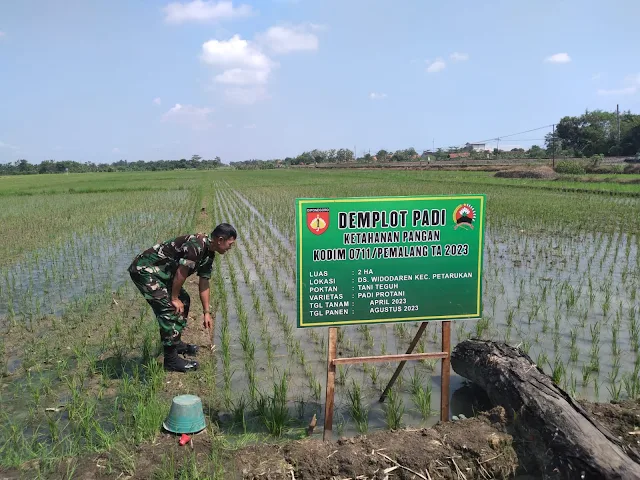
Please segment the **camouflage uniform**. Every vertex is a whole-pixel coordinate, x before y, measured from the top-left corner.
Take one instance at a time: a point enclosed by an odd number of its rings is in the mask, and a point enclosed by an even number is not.
[[[157,318],[160,328],[160,334],[163,345],[168,346],[179,344],[181,332],[186,325],[190,304],[190,297],[183,287],[179,294],[179,298],[184,304],[184,311],[182,315],[177,314],[171,302],[171,291],[175,274],[179,266],[188,266],[188,277],[195,272],[201,278],[211,279],[213,261],[215,253],[209,250],[210,240],[206,234],[193,234],[180,236],[162,243],[155,245],[136,256],[128,270],[133,281],[144,297],[151,306]]]

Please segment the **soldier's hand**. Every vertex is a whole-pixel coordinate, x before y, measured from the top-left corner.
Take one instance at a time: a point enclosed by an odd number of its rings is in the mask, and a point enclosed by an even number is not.
[[[174,299],[176,300],[171,300],[171,302],[172,306],[176,309],[176,313],[178,314],[182,314],[184,311],[184,306],[183,302],[179,299]]]
[[[206,312],[203,316],[203,325],[205,329],[209,329],[209,331],[212,327],[212,323],[211,314],[207,313]]]

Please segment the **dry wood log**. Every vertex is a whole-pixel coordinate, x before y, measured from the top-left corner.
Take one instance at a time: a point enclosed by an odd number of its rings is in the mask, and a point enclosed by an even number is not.
[[[640,479],[640,455],[636,449],[624,444],[596,422],[591,416],[547,375],[535,365],[531,358],[519,349],[500,343],[475,340],[467,340],[458,344],[452,352],[451,365],[455,372],[482,387],[494,404],[503,406],[506,410],[512,435],[519,439],[544,478],[589,479]]]

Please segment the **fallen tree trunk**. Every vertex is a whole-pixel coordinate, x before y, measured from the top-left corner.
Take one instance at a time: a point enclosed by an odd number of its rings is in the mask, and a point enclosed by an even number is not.
[[[590,479],[640,479],[640,454],[632,447],[625,445],[599,424],[576,402],[535,365],[531,358],[520,350],[505,344],[475,340],[466,340],[457,345],[452,352],[451,365],[455,372],[477,384],[485,390],[492,402],[505,408],[513,436],[521,440],[526,447],[527,454],[535,459],[534,463],[545,478]]]

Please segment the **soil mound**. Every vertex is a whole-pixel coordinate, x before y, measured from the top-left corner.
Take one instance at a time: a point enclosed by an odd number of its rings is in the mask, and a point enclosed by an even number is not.
[[[617,437],[627,446],[636,450],[640,449],[640,399],[638,400],[627,400],[617,403],[593,403],[585,401],[580,402],[585,409],[604,427]]]
[[[540,167],[521,168],[512,168],[499,171],[493,176],[503,178],[520,178],[543,179],[553,179],[557,178],[557,174],[551,167],[545,166],[538,166]]]
[[[341,479],[345,478],[382,479],[389,473],[389,478],[438,478],[443,479],[512,478],[519,463],[512,445],[512,437],[496,428],[490,422],[504,422],[504,410],[498,406],[485,416],[439,424],[430,429],[386,431],[325,443],[316,439],[307,439],[279,446],[271,445],[258,445],[244,449],[236,454],[235,462],[244,479],[292,479],[291,471],[297,480]]]

